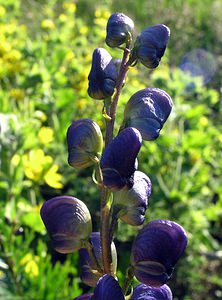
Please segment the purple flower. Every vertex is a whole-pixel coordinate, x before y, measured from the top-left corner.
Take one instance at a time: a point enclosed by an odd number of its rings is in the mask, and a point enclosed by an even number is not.
[[[173,105],[171,97],[164,91],[160,89],[156,88],[146,88],[137,92],[132,96],[128,102],[125,107],[123,125],[122,123],[121,128],[125,128],[130,126],[137,128],[140,132],[144,140],[153,140],[157,138],[172,109],[172,105]]]
[[[124,188],[119,191],[113,193],[113,203],[115,208],[118,212],[118,215],[121,220],[131,225],[136,226],[142,225],[144,221],[146,209],[148,204],[148,199],[151,195],[152,185],[150,180],[148,176],[142,172],[138,171],[135,171],[134,176],[134,183],[131,189]]]
[[[103,154],[100,163],[102,171],[104,185],[113,191],[119,190],[126,186],[130,189],[133,185],[133,175],[136,169],[136,158],[140,149],[142,143],[142,139],[139,131],[134,128],[128,127],[120,132],[114,140],[108,145]]]
[[[78,169],[85,168],[92,165],[97,161],[98,161],[101,155],[103,144],[103,137],[99,126],[94,121],[84,118],[86,119],[80,119],[73,122],[70,126],[67,131],[68,156],[68,161],[69,165]]]
[[[117,70],[111,56],[108,52],[108,51],[102,48],[98,48],[94,50],[92,58],[92,64],[89,76],[88,77],[89,81],[88,92],[89,96],[97,100],[101,100],[104,99],[113,95],[116,84],[117,77],[118,75]]]
[[[132,54],[131,60],[133,61],[138,59],[141,63],[147,67],[152,69],[157,67],[158,66],[161,59],[164,54],[168,40],[170,36],[170,31],[168,27],[166,25],[162,24],[159,24],[152,26],[143,30],[137,38],[135,44]]]
[[[51,199],[45,202],[41,208],[40,213],[41,217],[50,236],[51,237],[53,246],[55,250],[61,253],[70,253],[83,247],[84,242],[88,241],[92,230],[91,216],[87,207],[82,201],[76,198],[68,196],[60,196]]]
[[[107,31],[106,40],[106,44],[110,47],[117,47],[122,45],[123,44],[128,42],[133,32],[134,28],[134,22],[127,16],[122,13],[113,13],[108,20],[106,31]]]
[[[141,285],[136,286],[134,290],[133,289],[133,294],[130,300],[172,300],[172,293],[170,289],[166,284],[159,287],[158,288],[149,286],[144,284],[139,284]]]
[[[114,279],[115,278],[110,275],[107,274],[100,278],[94,291],[94,295],[92,296],[91,300],[125,300],[121,287],[119,285],[118,281]]]
[[[95,287],[97,282],[102,275],[103,275],[102,270],[102,250],[101,246],[100,233],[98,232],[93,232],[91,235],[91,242],[95,256],[95,260],[92,261],[92,259],[89,254],[88,249],[84,248],[80,249],[79,252],[81,271],[80,277],[83,282],[88,285],[92,287]],[[113,241],[111,245],[112,259],[114,273],[116,272],[117,264],[117,255],[115,246]],[[97,270],[99,266],[100,270]]]
[[[174,222],[166,220],[155,220],[144,226],[135,239],[132,247],[131,256],[131,264],[134,270],[134,274],[138,280],[145,284],[155,287],[158,287],[166,283],[171,276],[175,265],[185,250],[187,243],[187,237],[183,228],[178,224]]]

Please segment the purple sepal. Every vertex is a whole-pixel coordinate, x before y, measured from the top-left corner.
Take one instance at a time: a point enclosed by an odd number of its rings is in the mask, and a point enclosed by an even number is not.
[[[84,248],[79,249],[80,266],[81,272],[80,277],[82,281],[83,282],[88,285],[92,287],[96,286],[97,282],[102,275],[102,249],[101,244],[100,233],[98,232],[92,232],[91,237],[91,242],[95,256],[96,260],[97,261],[92,261],[89,254],[88,249]],[[112,260],[113,268],[114,273],[116,273],[117,263],[117,255],[115,246],[114,242],[112,242],[111,247]],[[99,265],[100,270],[97,270]],[[95,263],[97,262],[98,267]]]
[[[139,226],[143,224],[148,203],[148,198],[150,197],[152,189],[152,185],[150,180],[148,176],[142,172],[138,171],[135,171],[134,176],[134,183],[131,189],[124,188],[119,191],[113,193],[113,202],[114,206],[118,212],[118,215],[121,220],[133,226]]]
[[[125,298],[121,288],[119,285],[118,281],[111,276],[112,275],[105,274],[104,276],[100,278],[94,291],[94,295],[92,296],[91,300],[125,300]]]
[[[133,175],[135,171],[136,162],[136,158],[139,152],[142,142],[141,134],[136,128],[128,127],[120,132],[114,140],[108,145],[103,154],[101,159],[100,164],[102,170],[103,178],[104,185],[108,187],[110,190],[114,191],[122,189],[124,186],[128,186],[130,189],[133,185]]]
[[[68,196],[58,196],[60,197],[55,197],[45,202],[41,208],[40,213],[41,217],[50,236],[52,240],[52,244],[56,251],[63,253],[70,253],[81,248],[84,241],[88,241],[92,231],[92,227],[91,216],[89,211],[86,205],[80,200],[76,198]]]
[[[166,25],[162,24],[158,24],[153,26],[152,26],[143,30],[137,38],[136,42],[135,43],[135,49],[133,55],[137,57],[136,58],[140,60],[142,64],[151,69],[155,68],[158,66],[161,59],[164,54],[166,47],[168,41],[170,36],[170,31],[168,27]]]
[[[149,286],[144,284],[140,284],[134,288],[132,296],[130,299],[131,300],[172,300],[172,293],[170,288],[166,284],[158,288]]]
[[[138,280],[145,284],[155,287],[158,287],[164,284],[168,281],[172,274],[174,266],[182,255],[187,245],[187,237],[183,228],[178,224],[172,221],[164,220],[155,220],[144,226],[135,239],[132,247],[131,256],[131,263],[134,269],[134,274]]]
[[[106,40],[106,44],[110,47],[116,47],[120,46],[128,41],[130,35],[132,35],[134,28],[134,22],[127,16],[122,13],[113,13],[108,20],[106,31],[107,31]]]
[[[101,100],[111,96],[114,92],[115,87],[118,74],[116,67],[113,61],[111,56],[107,50],[103,48],[98,48],[94,50],[92,58],[92,64],[89,76],[88,77],[89,83],[88,92],[89,96],[97,100]]]
[[[90,300],[91,299],[93,294],[85,294],[80,296],[79,296],[73,299],[74,300]]]
[[[124,113],[124,119],[123,123],[122,128],[130,126],[137,128],[140,132],[144,140],[152,140],[156,139],[159,135],[161,129],[169,116],[171,112],[173,103],[171,97],[164,91],[160,89],[156,88],[145,88],[135,93],[130,99],[126,105]]]

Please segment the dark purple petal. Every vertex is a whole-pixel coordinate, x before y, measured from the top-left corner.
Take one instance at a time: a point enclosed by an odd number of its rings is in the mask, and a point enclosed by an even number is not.
[[[144,221],[146,209],[148,204],[148,199],[151,195],[152,185],[150,180],[148,176],[142,172],[138,171],[135,171],[134,176],[134,183],[131,189],[124,188],[119,191],[113,193],[113,203],[115,208],[118,212],[118,215],[121,220],[131,225],[136,226],[142,225]]]
[[[125,300],[125,298],[121,288],[119,285],[118,281],[114,279],[115,278],[110,275],[107,274],[100,278],[94,291],[94,296],[93,294],[92,300]]]
[[[166,47],[168,41],[170,36],[170,31],[168,27],[163,24],[157,24],[142,31],[138,37],[135,43],[135,50],[133,51],[133,55],[138,59],[140,60],[142,64],[149,68],[155,68],[158,66],[161,59],[164,54]]]
[[[114,63],[111,56],[108,52],[108,51],[102,48],[98,48],[94,50],[92,60],[92,65],[89,76],[88,75],[89,83],[88,92],[89,96],[95,99],[100,100],[104,99],[111,96],[114,92],[115,87],[118,74]]]
[[[126,184],[130,189],[133,185],[133,175],[135,171],[136,159],[142,143],[142,139],[139,131],[134,128],[128,127],[120,132],[116,138],[108,145],[103,154],[100,163],[102,171],[103,177],[103,181],[105,186],[114,191],[123,188]]]
[[[170,288],[166,284],[158,288],[149,286],[144,284],[139,284],[141,285],[136,286],[134,290],[133,289],[133,294],[130,300],[172,300],[172,293]]]
[[[97,282],[102,275],[102,252],[100,234],[99,232],[93,232],[91,235],[91,243],[93,247],[94,254],[95,254],[96,262],[92,260],[90,257],[88,250],[85,248],[80,249],[79,252],[80,263],[81,271],[80,277],[83,282],[88,285],[92,287],[96,286]],[[113,241],[111,245],[112,259],[114,273],[116,272],[117,264],[117,255],[115,245]],[[97,269],[99,265],[100,270]]]
[[[40,213],[41,217],[50,236],[51,237],[53,246],[55,250],[61,253],[70,253],[77,250],[83,246],[83,242],[88,240],[90,236],[92,229],[91,217],[89,211],[87,207],[83,202],[76,198],[68,196],[60,196],[51,199],[45,202],[41,208]]]
[[[160,89],[156,88],[145,88],[135,93],[130,99],[127,104],[125,108],[123,125],[121,127],[123,128],[129,126],[137,128],[140,132],[144,140],[153,140],[157,138],[161,129],[166,121],[171,112],[173,103],[171,97],[164,91]]]
[[[111,47],[117,47],[127,42],[129,38],[129,35],[132,35],[134,28],[134,22],[127,16],[122,13],[113,13],[108,20],[106,31],[107,31],[106,40],[106,44]]]
[[[103,137],[99,125],[95,122],[89,119],[80,119],[73,122],[70,126],[67,131],[68,157],[68,163],[73,167],[80,169],[85,168],[94,164],[98,160],[101,155],[103,144]]]
[[[156,220],[147,224],[138,234],[133,244],[131,254],[131,263],[134,269],[134,273],[137,279],[143,283],[152,286],[157,287],[165,284],[172,274],[174,266],[182,255],[187,245],[187,237],[183,228],[178,224],[174,222],[166,220]]]
[[[74,300],[90,300],[91,299],[93,294],[85,294],[80,296],[79,296],[73,299]]]

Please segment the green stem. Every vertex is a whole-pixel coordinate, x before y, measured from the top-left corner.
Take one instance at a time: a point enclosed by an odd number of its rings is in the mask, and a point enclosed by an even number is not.
[[[134,274],[132,266],[129,266],[126,272],[125,283],[124,281],[123,292],[125,296],[126,296],[131,285],[132,279],[133,281]]]

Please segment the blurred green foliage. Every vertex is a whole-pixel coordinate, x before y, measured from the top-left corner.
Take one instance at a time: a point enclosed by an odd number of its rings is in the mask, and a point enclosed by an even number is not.
[[[171,39],[166,54],[158,68],[150,73],[141,65],[131,68],[121,97],[117,115],[116,131],[121,123],[124,105],[133,93],[144,87],[160,87],[172,96],[174,109],[159,138],[153,142],[144,142],[139,157],[139,169],[149,175],[153,184],[153,192],[147,213],[147,221],[159,218],[171,219],[181,224],[188,232],[189,242],[184,258],[177,265],[173,278],[170,282],[175,299],[222,299],[222,254],[221,250],[222,188],[222,159],[220,154],[222,149],[221,100],[221,64],[222,30],[221,23],[222,3],[216,0],[190,1],[145,0],[121,2],[116,0],[96,1],[68,1],[0,0],[0,114],[1,138],[0,153],[0,298],[5,300],[18,299],[44,300],[57,299],[71,299],[87,289],[78,279],[78,257],[76,253],[71,255],[58,255],[52,249],[39,215],[39,210],[43,202],[52,197],[63,194],[72,195],[84,201],[92,212],[95,232],[98,228],[99,216],[99,193],[91,178],[92,169],[77,172],[68,166],[65,136],[66,131],[72,120],[83,117],[94,119],[104,131],[104,122],[102,118],[102,102],[90,99],[87,94],[88,78],[92,53],[95,47],[106,47],[115,58],[121,58],[121,51],[107,48],[104,43],[106,22],[112,12],[121,11],[130,16],[136,23],[138,32],[145,27],[158,23],[164,23],[171,28]],[[193,77],[177,68],[186,51],[201,47],[213,54],[218,69],[212,80],[205,86],[201,77]],[[116,241],[119,257],[119,279],[123,280],[129,257],[131,243],[138,229],[119,223]]]

